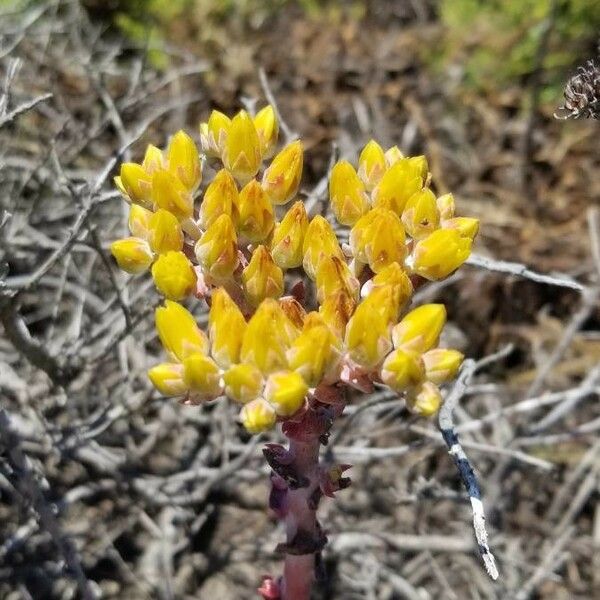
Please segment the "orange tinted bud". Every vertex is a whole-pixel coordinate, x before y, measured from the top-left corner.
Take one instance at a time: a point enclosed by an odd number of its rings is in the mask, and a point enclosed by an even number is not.
[[[302,329],[306,315],[306,312],[301,304],[296,299],[291,296],[287,296],[279,299],[279,303],[286,316],[299,330]]]
[[[344,293],[337,293],[324,299],[319,309],[319,313],[322,317],[324,321],[335,335],[339,338],[343,338],[347,324],[355,309],[357,304],[353,298]]]

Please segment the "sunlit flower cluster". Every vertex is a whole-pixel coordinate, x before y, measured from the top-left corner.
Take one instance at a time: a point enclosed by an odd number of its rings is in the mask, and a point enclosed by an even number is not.
[[[215,110],[200,128],[201,154],[190,136],[181,131],[174,135],[165,151],[149,145],[142,163],[124,163],[115,182],[130,204],[129,226],[131,237],[113,242],[111,250],[121,269],[135,275],[149,270],[166,303],[156,310],[156,329],[170,361],[151,368],[148,375],[159,392],[195,404],[224,395],[241,404],[240,419],[248,431],[255,434],[302,413],[311,394],[321,398],[348,386],[365,392],[380,384],[404,395],[408,409],[422,416],[434,415],[443,400],[438,386],[454,377],[464,357],[457,350],[436,348],[447,315],[443,304],[429,304],[407,311],[416,285],[448,276],[468,258],[479,225],[476,219],[456,216],[452,194],[435,197],[425,157],[404,157],[396,146],[385,151],[373,140],[360,153],[357,169],[347,160],[334,164],[329,181],[329,205],[340,226],[350,228],[348,244],[340,244],[335,227],[321,214],[310,217],[299,194],[303,163],[302,141],[292,141],[277,152],[278,125],[274,109],[268,105],[253,117],[243,110],[231,118]],[[202,331],[191,313],[179,303],[194,295],[209,305],[208,331]],[[201,187],[203,165],[215,168],[209,184]]]

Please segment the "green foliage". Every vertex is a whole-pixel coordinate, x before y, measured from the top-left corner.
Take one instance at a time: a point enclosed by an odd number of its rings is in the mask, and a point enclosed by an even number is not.
[[[586,58],[600,31],[600,0],[558,0],[552,17],[552,0],[520,0],[516,2],[501,0],[440,0],[440,19],[445,28],[444,40],[441,46],[429,52],[429,57],[440,70],[445,70],[450,63],[460,65],[463,70],[463,81],[466,86],[489,92],[493,92],[511,85],[522,85],[526,77],[535,70],[536,58],[542,37],[546,28],[550,27],[547,50],[542,60],[543,82],[542,99],[551,102],[560,96],[565,75],[565,71]]]

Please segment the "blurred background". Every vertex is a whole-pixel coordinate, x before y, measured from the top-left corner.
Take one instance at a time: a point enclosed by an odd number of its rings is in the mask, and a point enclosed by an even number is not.
[[[160,355],[151,316],[159,300],[150,279],[118,273],[107,248],[126,231],[126,208],[111,183],[121,161],[141,159],[147,142],[162,146],[179,127],[198,139],[198,125],[214,107],[226,113],[264,105],[272,94],[286,124],[305,141],[304,194],[318,194],[326,211],[324,179],[333,155],[353,159],[372,136],[386,147],[397,143],[406,154],[427,154],[437,193],[454,192],[460,214],[476,216],[483,222],[472,262],[447,280],[422,289],[417,300],[447,303],[451,344],[478,361],[512,344],[512,350],[481,366],[456,414],[459,433],[479,477],[501,579],[493,583],[484,573],[472,535],[470,504],[434,423],[410,419],[401,402],[390,396],[341,420],[330,448],[338,461],[353,463],[353,487],[321,507],[330,542],[316,599],[588,599],[600,596],[599,440],[600,131],[598,120],[555,120],[567,80],[599,52],[600,0],[359,0],[353,1],[219,0],[0,0],[0,597],[12,600],[86,598],[253,599],[262,574],[279,569],[274,549],[282,535],[264,509],[269,485],[259,446],[236,424],[234,407],[220,401],[205,407],[185,407],[157,396],[144,374]],[[201,322],[205,309],[194,307]]]

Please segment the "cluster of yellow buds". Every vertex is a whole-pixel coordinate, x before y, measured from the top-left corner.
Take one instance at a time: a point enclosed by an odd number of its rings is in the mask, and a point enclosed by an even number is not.
[[[148,376],[162,395],[182,397],[186,403],[197,403],[224,395],[241,404],[240,419],[249,432],[258,433],[301,412],[311,394],[347,385],[363,389],[363,381],[386,385],[405,396],[408,408],[421,416],[434,415],[443,399],[438,386],[454,377],[463,358],[459,351],[435,348],[446,317],[444,305],[430,304],[406,312],[415,284],[448,276],[466,260],[478,228],[477,219],[456,216],[452,194],[437,198],[432,191],[425,157],[404,157],[396,146],[385,152],[374,140],[361,151],[357,170],[347,161],[339,161],[332,169],[329,187],[330,205],[339,223],[350,228],[349,245],[341,245],[330,222],[322,214],[310,218],[298,196],[303,166],[303,146],[299,140],[290,142],[277,152],[278,125],[274,109],[269,105],[253,116],[242,110],[231,119],[217,110],[200,127],[201,153],[190,136],[178,131],[164,151],[149,145],[142,163],[123,163],[116,184],[131,205],[129,223],[131,237],[113,242],[111,250],[121,268],[136,275],[150,269],[157,289],[167,300],[156,312],[157,333],[171,361],[151,368]],[[180,302],[193,295],[209,304],[208,333],[202,332],[192,314]],[[213,179],[201,190],[203,163],[215,166]],[[298,292],[298,276],[314,283],[314,294]],[[289,209],[281,213],[279,207],[295,200]]]
[[[350,249],[354,259],[353,268],[358,275],[366,265],[375,273],[394,262],[401,264],[405,270],[429,280],[442,279],[456,270],[468,257],[479,226],[478,220],[470,217],[456,217],[454,199],[451,193],[437,197],[429,187],[431,178],[425,156],[404,157],[396,145],[386,151],[372,139],[363,149],[360,155],[357,170],[347,161],[340,161],[333,168],[330,183],[330,201],[337,220],[343,225],[350,226]]]

